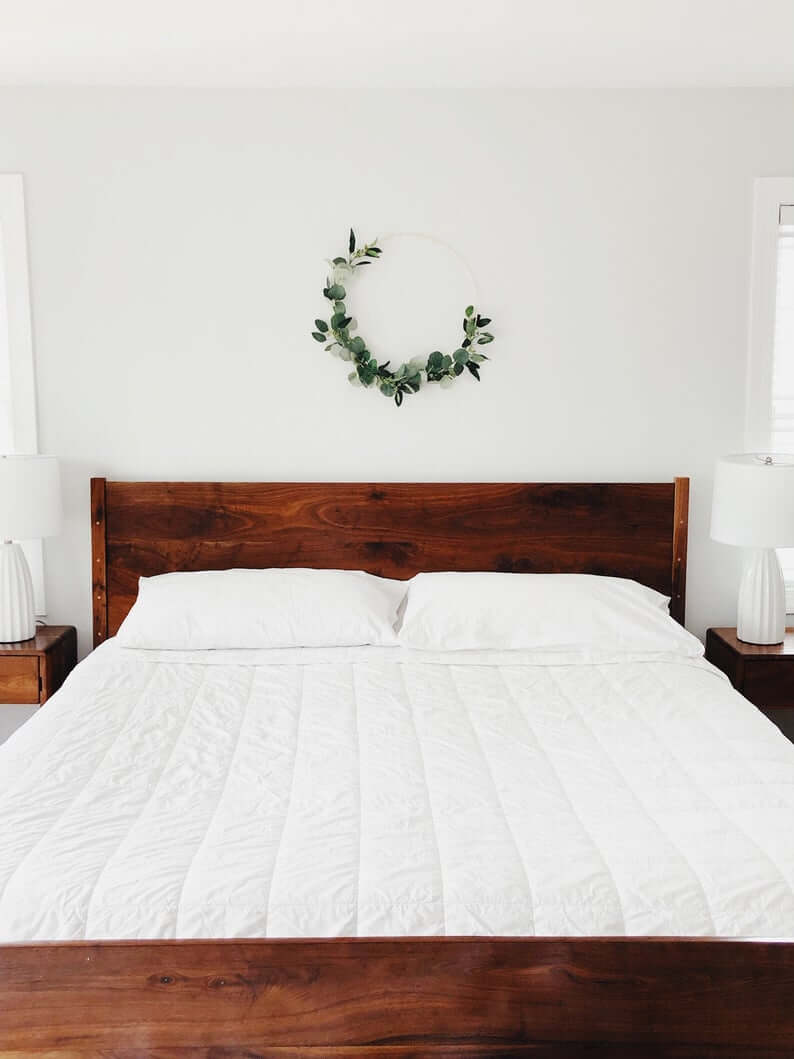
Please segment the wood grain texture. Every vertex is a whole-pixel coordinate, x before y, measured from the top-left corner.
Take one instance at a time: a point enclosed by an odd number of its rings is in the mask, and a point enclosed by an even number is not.
[[[689,486],[689,479],[678,477],[674,481],[673,544],[673,558],[670,615],[682,625],[685,621],[685,610],[688,540]]]
[[[39,626],[33,638],[24,641],[0,644],[0,703],[34,703],[43,704],[61,685],[77,661],[77,644],[76,629],[72,626]]]
[[[675,616],[681,620],[685,603],[686,526],[685,478],[674,483],[540,484],[500,483],[135,483],[92,480],[94,645],[115,634],[137,595],[137,578],[171,571],[269,566],[362,569],[382,576],[408,578],[421,571],[482,570],[525,572],[580,572],[630,577],[675,597]]]
[[[427,938],[423,939],[127,942],[37,944],[0,947],[0,1054],[57,1054],[152,1055],[207,1054],[356,1056],[578,1054],[586,1046],[616,1055],[794,1055],[794,946],[775,942],[698,939],[561,939]]]
[[[0,703],[9,703],[30,704],[39,703],[39,659],[35,656],[20,655],[0,657]]]
[[[74,626],[50,625],[38,625],[33,637],[26,640],[9,643],[0,643],[0,658],[7,657],[13,657],[21,655],[43,655],[59,643],[63,638],[75,634]]]
[[[733,652],[743,658],[789,658],[794,666],[794,628],[786,628],[783,642],[778,644],[762,645],[748,643],[739,639],[736,627],[717,627],[708,631],[718,638]]]
[[[93,646],[96,647],[108,638],[108,619],[106,573],[106,483],[104,478],[91,478],[91,493],[92,594],[93,632]]]

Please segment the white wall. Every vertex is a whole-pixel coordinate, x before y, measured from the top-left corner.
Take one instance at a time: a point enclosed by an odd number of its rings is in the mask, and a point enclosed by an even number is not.
[[[693,479],[688,619],[694,631],[733,619],[738,557],[707,539],[712,462],[717,454],[741,449],[752,179],[794,172],[791,90],[396,94],[227,91],[61,89],[0,91],[0,171],[22,171],[26,177],[41,448],[64,459],[67,531],[47,544],[49,620],[77,623],[85,651],[90,629],[88,478],[93,473],[123,478],[661,480],[688,473]],[[471,262],[498,340],[480,385],[467,378],[448,393],[434,388],[397,409],[378,395],[348,387],[345,367],[310,340],[313,319],[322,308],[323,259],[339,251],[351,223],[365,236],[385,231],[425,231],[452,242]],[[429,287],[429,276],[407,274],[394,303],[404,305]]]

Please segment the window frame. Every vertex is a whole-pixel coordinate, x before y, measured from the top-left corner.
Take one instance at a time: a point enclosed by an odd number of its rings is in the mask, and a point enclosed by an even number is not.
[[[11,432],[14,452],[22,454],[38,453],[36,396],[25,201],[23,174],[17,173],[0,173],[0,252],[2,256],[8,351],[8,361],[11,396]],[[46,615],[46,602],[44,586],[42,541],[21,541],[31,570],[36,615]]]
[[[12,394],[12,430],[15,450],[19,453],[35,453],[37,449],[37,425],[31,311],[30,307],[29,274],[23,178],[21,174],[0,174],[0,230],[2,234],[2,252],[5,264],[5,295],[7,315],[9,366]]]
[[[779,224],[781,206],[794,205],[794,177],[765,177],[754,180],[753,217],[746,390],[745,447],[747,451],[768,451],[770,447],[770,413],[772,406]],[[789,567],[786,579],[786,608],[788,613],[794,613],[794,578]]]

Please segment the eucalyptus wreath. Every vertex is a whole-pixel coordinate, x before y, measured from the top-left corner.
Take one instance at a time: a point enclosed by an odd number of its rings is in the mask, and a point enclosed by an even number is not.
[[[348,255],[337,257],[330,261],[331,269],[322,293],[334,309],[329,320],[317,318],[312,336],[318,343],[326,343],[325,349],[341,359],[356,365],[347,377],[352,385],[378,389],[385,396],[393,399],[399,408],[405,396],[417,393],[424,383],[438,383],[446,389],[466,371],[479,382],[481,364],[489,358],[476,347],[483,347],[493,341],[494,336],[485,329],[491,322],[490,318],[479,315],[472,304],[466,307],[463,320],[463,338],[459,346],[450,355],[435,350],[426,356],[417,356],[393,369],[388,360],[380,365],[371,353],[363,337],[353,334],[358,325],[348,311],[346,300],[350,284],[356,274],[356,270],[377,260],[382,252],[376,241],[357,248],[355,233],[351,227],[348,242]]]

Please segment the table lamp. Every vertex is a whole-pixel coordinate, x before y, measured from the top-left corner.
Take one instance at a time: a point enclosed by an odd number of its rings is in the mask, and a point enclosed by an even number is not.
[[[60,529],[61,505],[58,462],[54,457],[34,455],[0,455],[0,567],[0,642],[17,642],[34,637],[36,628],[33,590],[29,566],[22,549],[16,541],[55,535]]]
[[[711,537],[715,540],[747,549],[740,586],[738,604],[737,635],[740,640],[754,644],[775,644],[783,641],[785,633],[785,586],[776,548],[794,546],[794,455],[748,453],[724,457],[717,462],[714,483],[711,528]]]

